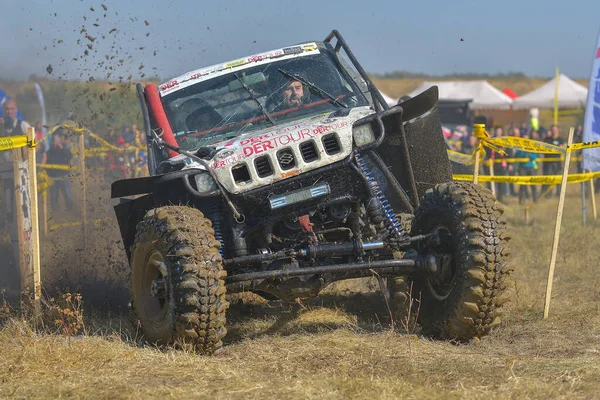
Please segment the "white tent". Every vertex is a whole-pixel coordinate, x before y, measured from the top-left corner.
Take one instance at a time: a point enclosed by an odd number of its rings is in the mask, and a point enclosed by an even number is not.
[[[391,107],[397,104],[398,99],[394,99],[390,97],[384,93],[380,91],[381,94],[383,98],[390,107]]]
[[[559,108],[567,108],[574,109],[585,108],[588,90],[583,86],[574,81],[563,74],[560,74],[558,84],[558,104]],[[554,101],[556,86],[556,77],[539,88],[514,100],[513,104],[513,108],[527,109],[530,108],[554,108]]]
[[[439,94],[439,99],[448,100],[467,100],[472,99],[470,105],[472,109],[510,109],[513,99],[494,87],[488,82],[484,80],[476,80],[474,81],[427,81],[409,94],[409,96],[413,97],[423,92],[432,86],[438,86]]]

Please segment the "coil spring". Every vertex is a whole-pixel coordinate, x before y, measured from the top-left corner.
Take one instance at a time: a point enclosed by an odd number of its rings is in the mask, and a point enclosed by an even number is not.
[[[385,221],[385,226],[387,230],[398,238],[402,238],[404,235],[404,231],[398,218],[393,209],[381,190],[378,183],[373,176],[369,168],[358,151],[354,151],[354,156],[356,164],[365,177],[374,194],[380,202]]]
[[[223,212],[222,208],[220,204],[216,202],[211,202],[205,209],[205,213],[211,221],[213,227],[215,238],[221,245],[219,251],[222,257],[224,257],[224,246],[225,246],[223,234],[221,227],[221,223],[223,216]]]

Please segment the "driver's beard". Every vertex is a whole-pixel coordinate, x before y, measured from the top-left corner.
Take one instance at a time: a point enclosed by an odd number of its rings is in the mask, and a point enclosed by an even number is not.
[[[295,97],[290,97],[288,101],[290,107],[291,106],[296,107],[301,105],[302,104],[301,97],[297,96],[293,96]]]

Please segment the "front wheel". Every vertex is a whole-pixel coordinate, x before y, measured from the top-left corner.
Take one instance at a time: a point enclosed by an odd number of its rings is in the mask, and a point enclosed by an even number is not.
[[[166,206],[149,211],[137,227],[136,238],[131,250],[132,288],[133,307],[147,341],[161,345],[169,345],[177,343],[190,343],[202,354],[216,354],[222,348],[222,338],[226,335],[225,320],[225,311],[228,304],[225,299],[225,273],[222,269],[219,248],[220,244],[215,238],[211,223],[198,209],[180,206]]]
[[[438,261],[437,273],[410,276],[407,283],[413,285],[413,297],[420,299],[419,321],[425,334],[444,339],[453,339],[463,341],[486,335],[500,323],[501,307],[506,300],[507,276],[510,272],[508,244],[509,240],[502,208],[498,206],[492,193],[480,186],[464,182],[451,182],[438,185],[426,193],[416,213],[412,228],[412,235],[435,232],[434,238],[421,246],[420,253],[434,255]]]

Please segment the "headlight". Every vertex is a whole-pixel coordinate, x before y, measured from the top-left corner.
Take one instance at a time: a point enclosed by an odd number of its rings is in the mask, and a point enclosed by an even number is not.
[[[196,185],[198,192],[202,193],[206,193],[211,192],[217,189],[216,183],[208,172],[204,172],[194,175]]]
[[[357,147],[361,148],[369,145],[375,142],[375,135],[370,123],[366,123],[353,127],[353,135],[354,141]]]

